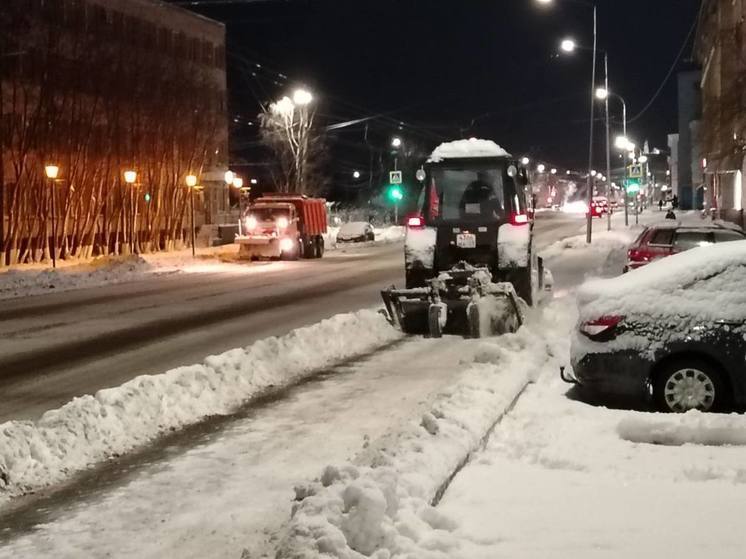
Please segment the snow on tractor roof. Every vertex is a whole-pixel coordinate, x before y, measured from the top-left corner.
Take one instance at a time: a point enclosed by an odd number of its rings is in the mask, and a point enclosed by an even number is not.
[[[434,150],[427,162],[439,162],[446,159],[468,158],[489,157],[511,157],[507,151],[491,140],[487,140],[472,138],[467,140],[460,140],[443,143]]]

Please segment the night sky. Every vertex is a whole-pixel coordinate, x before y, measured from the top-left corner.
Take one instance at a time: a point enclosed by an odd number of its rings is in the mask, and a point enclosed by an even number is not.
[[[571,0],[556,0],[552,6],[541,6],[533,0],[270,0],[191,8],[228,24],[232,110],[242,121],[234,125],[234,137],[250,139],[249,123],[258,111],[258,102],[272,99],[299,84],[308,85],[317,96],[325,123],[382,113],[388,116],[371,124],[380,138],[397,133],[397,120],[404,123],[398,134],[415,139],[429,149],[444,139],[477,136],[493,139],[517,155],[527,154],[561,167],[582,168],[586,166],[590,85],[590,52],[556,58],[560,38],[571,36],[582,44],[591,45],[591,10]],[[609,50],[611,88],[627,99],[630,118],[635,117],[655,93],[680,50],[699,10],[699,0],[599,0],[599,47]],[[638,144],[648,138],[652,146],[666,147],[666,135],[676,128],[676,82],[674,73],[656,102],[629,127]],[[353,144],[362,142],[362,127],[356,127],[336,136],[349,149],[339,153],[337,167],[346,169],[368,159],[364,151],[357,155]],[[604,159],[602,138],[596,148],[598,167]],[[622,108],[612,101],[612,112],[619,122]],[[691,49],[688,45],[683,59],[690,57]]]

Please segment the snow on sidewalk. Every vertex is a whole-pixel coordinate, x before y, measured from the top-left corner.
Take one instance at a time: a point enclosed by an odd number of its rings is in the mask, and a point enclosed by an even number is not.
[[[317,482],[296,489],[300,499],[278,552],[278,557],[298,559],[336,558],[345,559],[404,557],[423,559],[453,557],[461,542],[450,534],[457,524],[430,505],[452,474],[480,445],[485,435],[504,413],[530,380],[543,371],[555,368],[554,346],[560,343],[556,333],[563,331],[568,311],[561,302],[547,309],[517,333],[483,341],[472,363],[464,363],[464,370],[452,386],[442,391],[420,421],[373,444],[369,452],[360,456],[355,462],[326,468]]]
[[[119,387],[102,390],[93,395],[76,398],[61,408],[45,413],[38,422],[12,421],[0,425],[0,503],[12,497],[62,481],[75,473],[110,457],[121,454],[172,430],[194,423],[208,416],[229,414],[253,396],[268,388],[279,389],[333,363],[377,348],[402,336],[379,314],[370,310],[336,316],[317,324],[296,330],[285,336],[261,340],[244,349],[234,349],[223,354],[206,358],[202,364],[177,368],[162,374],[139,376]]]
[[[743,530],[743,504],[746,500],[746,419],[743,415],[721,415],[693,412],[680,416],[598,408],[567,397],[568,387],[554,375],[547,375],[529,389],[511,414],[501,424],[484,453],[458,476],[438,510],[460,525],[454,532],[463,545],[456,559],[527,558],[614,558],[675,556],[680,558],[715,557],[722,559],[743,557],[746,540]]]

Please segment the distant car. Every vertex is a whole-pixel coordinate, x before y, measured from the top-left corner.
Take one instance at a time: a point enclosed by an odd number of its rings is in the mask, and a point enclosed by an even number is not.
[[[375,240],[375,234],[373,226],[367,222],[350,222],[342,225],[337,235],[337,242],[369,242]]]
[[[600,218],[609,213],[609,206],[608,199],[604,197],[594,197],[591,204],[590,210],[593,217],[598,217]]]
[[[693,249],[612,279],[597,280],[584,284],[578,292],[579,324],[572,341],[571,360],[576,382],[600,394],[651,398],[661,411],[683,412],[694,408],[708,412],[746,406],[746,244],[746,240]]]
[[[629,248],[627,256],[628,260],[624,272],[644,266],[651,262],[692,248],[725,242],[744,240],[746,236],[740,229],[717,223],[687,226],[674,222],[651,226],[645,229]]]

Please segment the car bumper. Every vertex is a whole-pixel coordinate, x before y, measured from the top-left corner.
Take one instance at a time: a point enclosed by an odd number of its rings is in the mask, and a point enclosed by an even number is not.
[[[631,350],[627,351],[616,351],[612,353],[590,353],[573,358],[571,363],[575,377],[580,385],[600,394],[636,398],[647,398],[649,394],[649,382],[651,363],[640,356],[639,352]]]

